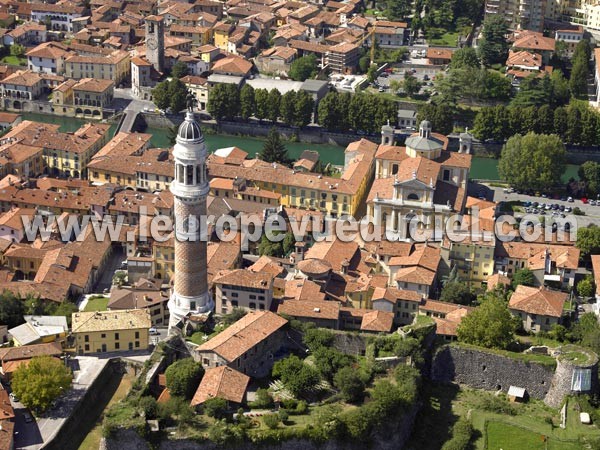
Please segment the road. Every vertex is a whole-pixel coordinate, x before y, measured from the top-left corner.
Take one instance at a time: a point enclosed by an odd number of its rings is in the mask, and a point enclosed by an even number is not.
[[[110,255],[105,268],[99,280],[96,285],[94,292],[102,293],[105,289],[110,289],[112,285],[112,279],[116,270],[120,267],[120,264],[127,258],[122,248],[117,245],[113,250],[112,254]]]
[[[153,102],[145,100],[141,100],[134,96],[130,88],[120,88],[114,90],[114,104],[116,110],[121,110],[125,113],[126,117],[118,131],[131,131],[136,115],[145,110],[154,110],[156,107]]]
[[[487,186],[492,193],[492,198],[494,202],[507,201],[519,201],[523,202],[528,201],[532,202],[557,204],[571,207],[572,208],[577,207],[586,214],[583,216],[576,216],[578,225],[584,227],[593,223],[596,224],[600,224],[600,206],[593,206],[588,204],[584,204],[581,200],[575,199],[573,203],[554,199],[547,199],[542,197],[513,193],[509,194],[504,192],[503,188]],[[522,216],[524,214],[516,213],[516,217]],[[547,215],[544,217],[552,217]]]
[[[85,394],[90,385],[94,382],[109,360],[90,357],[83,357],[79,356],[70,361],[74,376],[71,389],[57,400],[55,407],[51,409],[30,423],[26,423],[22,414],[28,410],[21,403],[12,402],[16,413],[15,426],[15,449],[37,450],[42,447],[43,443],[52,439],[70,416],[75,406]]]

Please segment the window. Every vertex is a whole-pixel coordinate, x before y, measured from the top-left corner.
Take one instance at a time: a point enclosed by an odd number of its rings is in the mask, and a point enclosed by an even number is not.
[[[89,351],[90,349],[90,348],[89,344],[85,344],[85,351]]]
[[[411,193],[407,196],[407,200],[411,200],[418,201],[419,199],[418,195],[415,193]]]
[[[231,303],[232,307],[238,307],[238,301],[236,300],[232,300]]]
[[[249,308],[254,310],[255,308],[256,310],[256,303],[254,302],[250,302],[249,304]]]
[[[104,338],[102,339],[106,338],[106,334],[102,333],[101,336],[101,338]]]
[[[115,349],[118,350],[120,349],[120,345],[117,341],[117,343],[115,343]]]
[[[391,171],[392,175],[396,175],[398,172],[398,164],[393,164],[392,167]]]
[[[256,295],[251,294],[250,296],[249,294],[249,298],[252,299],[256,299]]]
[[[115,340],[119,340],[119,333],[115,333]]]
[[[444,169],[443,174],[443,181],[449,181],[450,179],[450,170],[446,169]]]
[[[140,346],[140,345],[139,341],[136,341],[135,344],[135,348],[139,348]]]
[[[89,335],[85,335],[84,337],[84,341],[87,342],[89,342]]]
[[[135,339],[139,339],[139,333],[137,330],[135,333]]]

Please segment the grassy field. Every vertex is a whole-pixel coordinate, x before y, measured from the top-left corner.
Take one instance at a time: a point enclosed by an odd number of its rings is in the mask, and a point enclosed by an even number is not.
[[[89,312],[94,311],[104,311],[107,309],[107,305],[109,300],[107,297],[100,296],[98,297],[91,297],[88,301],[83,311]]]
[[[456,47],[458,42],[459,33],[454,31],[448,31],[438,38],[434,39],[428,39],[427,41],[429,45],[440,46],[452,47]]]
[[[20,58],[16,56],[10,55],[2,58],[0,61],[5,64],[15,65],[22,66],[26,66],[27,62],[27,58]]]
[[[577,399],[570,399],[567,408],[567,422],[565,430],[559,427],[560,415],[558,410],[550,408],[537,399],[524,404],[512,404],[514,415],[500,414],[492,411],[482,410],[482,398],[493,397],[493,393],[478,390],[462,389],[454,385],[439,385],[433,384],[424,386],[424,405],[417,418],[413,433],[406,447],[409,450],[430,450],[439,449],[450,438],[453,424],[461,417],[470,417],[474,428],[472,443],[472,450],[535,450],[540,449],[559,450],[577,450],[587,448],[588,442],[600,438],[600,430],[594,425],[582,425],[579,421]],[[542,440],[542,436],[547,436],[547,444]]]
[[[97,450],[99,447],[102,434],[102,416],[101,416],[94,427],[85,438],[79,447],[79,450]],[[112,405],[125,397],[131,388],[132,383],[135,378],[135,376],[131,374],[126,374],[121,380],[116,390],[106,406],[105,410]]]

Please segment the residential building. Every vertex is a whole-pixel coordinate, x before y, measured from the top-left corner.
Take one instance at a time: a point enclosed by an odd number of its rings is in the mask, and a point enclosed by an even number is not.
[[[73,20],[82,16],[85,9],[83,6],[77,6],[71,3],[62,3],[58,4],[44,3],[32,4],[31,11],[31,21],[38,23],[46,23],[46,21],[50,21],[50,30],[52,31],[73,32]]]
[[[275,46],[264,50],[260,55],[256,57],[256,64],[259,71],[264,72],[283,74],[287,74],[291,67],[291,63],[296,59],[298,53],[296,49],[288,47],[279,46]]]
[[[390,287],[386,288],[375,288],[374,292],[371,299],[372,309],[374,310],[392,313],[394,323],[399,326],[407,325],[413,322],[419,311],[419,308],[422,297],[418,292]]]
[[[119,132],[101,149],[94,155],[88,165],[88,179],[92,182],[100,184],[107,183],[115,183],[115,184],[136,189],[137,185],[137,163],[141,160],[141,156],[150,148],[151,134],[137,133]]]
[[[110,55],[94,56],[75,55],[68,57],[65,61],[65,77],[75,79],[90,78],[98,80],[112,80],[117,87],[130,76],[131,66],[131,60],[129,52],[120,50],[114,50]]]
[[[154,283],[148,280],[140,279],[134,286],[130,287],[112,288],[110,295],[110,299],[107,306],[108,311],[129,310],[134,309],[147,310],[151,319],[152,326],[167,326],[169,319],[169,312],[167,305],[169,298],[168,292],[161,290],[160,282]]]
[[[218,367],[208,368],[205,372],[203,377],[190,403],[191,407],[201,406],[206,400],[214,398],[220,398],[227,401],[228,406],[231,408],[240,406],[246,399],[246,391],[250,381],[250,377],[230,367],[224,365]]]
[[[444,48],[428,47],[426,54],[426,58],[429,60],[429,64],[436,65],[446,65],[450,64],[452,58],[453,50]]]
[[[550,331],[554,325],[561,323],[561,319],[565,302],[568,298],[568,294],[558,291],[554,291],[541,287],[538,288],[519,285],[511,296],[508,305],[511,312],[522,320],[523,329],[528,332]]]
[[[548,283],[565,288],[574,286],[575,277],[579,264],[580,249],[570,245],[551,245],[523,242],[498,242],[495,254],[496,270],[511,276],[518,270],[526,268],[533,272],[538,286]]]
[[[494,254],[496,245],[495,240],[488,241],[481,239],[473,238],[469,235],[460,240],[456,240],[444,239],[441,248],[441,256],[445,264],[447,274],[452,268],[456,267],[458,276],[461,280],[469,283],[473,283],[478,286],[485,282],[493,274],[495,263]]]
[[[541,32],[527,31],[515,33],[515,38],[512,49],[516,51],[520,51],[524,50],[533,53],[541,54],[542,58],[542,62],[544,65],[548,65],[555,50],[556,42],[553,38],[544,36]]]
[[[42,174],[44,170],[43,149],[35,146],[25,145],[18,142],[10,142],[0,146],[0,176],[4,177],[10,174],[21,177],[31,177]]]
[[[43,81],[40,75],[36,73],[28,71],[23,71],[19,70],[0,81],[0,90],[3,101],[3,105],[5,109],[13,109],[18,110],[25,109],[25,104],[37,98],[42,94],[43,88]]]
[[[225,314],[232,312],[234,308],[241,308],[247,310],[251,310],[270,311],[273,297],[273,281],[274,277],[270,274],[262,272],[254,272],[243,269],[236,269],[236,270],[220,272],[216,274],[212,281],[215,288],[215,300],[216,310],[218,313]]]
[[[14,113],[4,112],[0,112],[0,131],[4,131],[17,125],[21,122],[21,115]]]
[[[78,312],[72,314],[72,334],[75,340],[75,347],[78,354],[100,353],[139,350],[147,350],[149,346],[149,329],[152,325],[148,309],[137,309],[135,310],[122,310],[87,312]]]
[[[365,139],[348,144],[345,153],[345,161],[344,170],[340,178],[336,178],[298,171],[276,164],[266,163],[257,159],[247,161],[229,160],[214,154],[209,156],[208,161],[209,174],[213,178],[244,179],[258,189],[274,192],[281,195],[281,205],[287,207],[296,207],[330,214],[334,217],[348,214],[354,216],[363,203],[372,181],[374,169],[374,157],[378,146]]]
[[[577,45],[584,37],[584,30],[582,26],[576,26],[570,27],[563,28],[556,30],[555,35],[555,39],[557,42],[561,42],[565,44],[565,55],[567,58],[571,58]]]
[[[46,27],[44,24],[28,22],[18,26],[4,34],[3,39],[4,46],[10,46],[16,44],[27,46],[40,44],[46,42],[47,42],[47,32]]]
[[[85,78],[80,80],[68,79],[54,89],[52,101],[55,106],[54,111],[57,115],[82,116],[87,117],[102,118],[104,114],[105,108],[110,107],[112,103],[114,94],[114,82],[109,80]]]
[[[150,62],[143,58],[136,56],[131,59],[131,79],[132,91],[135,96],[145,100],[151,100],[152,98],[151,89],[156,85],[160,75],[154,68]]]
[[[514,30],[518,28],[528,30],[543,31],[547,8],[547,0],[486,0],[485,5],[485,16],[497,15],[505,18],[506,22],[510,29]],[[548,17],[551,21],[554,18]]]
[[[600,302],[600,255],[591,255],[592,266],[593,270],[593,275],[596,287],[595,296],[597,304]]]
[[[0,239],[15,243],[22,241],[25,235],[25,227],[23,222],[26,217],[32,220],[34,215],[36,214],[36,210],[32,208],[20,208],[16,207],[0,215]]]
[[[64,62],[67,57],[72,55],[65,45],[57,42],[47,42],[41,44],[30,50],[26,53],[28,65],[28,69],[33,72],[40,72],[56,74],[63,74],[64,70]]]
[[[36,344],[24,346],[0,348],[0,356],[1,372],[2,376],[5,381],[10,381],[13,373],[20,367],[28,364],[32,358],[40,356],[60,357],[63,352],[61,345],[57,342]]]
[[[390,258],[388,263],[389,269],[389,279],[388,284],[401,289],[413,291],[424,297],[428,297],[433,295],[437,289],[438,275],[441,259],[440,252],[440,248],[427,243],[423,244],[415,245],[415,250],[408,255]]]
[[[370,48],[371,44],[371,39],[374,38],[378,46],[382,48],[388,48],[390,49],[402,47],[405,43],[408,27],[407,23],[403,22],[398,22],[383,20],[378,20],[372,25],[375,29],[371,29],[369,36],[365,41],[365,46]]]
[[[358,61],[360,53],[360,48],[358,45],[349,43],[341,43],[329,47],[326,56],[326,64],[333,72],[344,73],[354,73],[358,64]]]
[[[197,106],[199,110],[206,110],[208,102],[209,91],[208,86],[208,80],[202,77],[193,75],[188,75],[180,79],[194,96],[197,102]]]
[[[12,338],[15,347],[34,344],[58,342],[64,345],[68,331],[67,321],[65,316],[36,316],[26,315],[24,317],[25,323],[9,330],[8,331]]]
[[[249,312],[242,318],[224,330],[208,341],[193,350],[193,356],[207,369],[225,365],[252,377],[260,378],[269,374],[273,361],[273,356],[285,343],[285,327],[288,321],[274,313],[266,311]]]

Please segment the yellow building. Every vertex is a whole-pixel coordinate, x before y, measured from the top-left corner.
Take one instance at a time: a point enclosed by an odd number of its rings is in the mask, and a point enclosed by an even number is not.
[[[68,330],[68,324],[65,316],[24,316],[25,323],[8,330],[11,336],[15,347],[27,345],[56,342],[60,342],[63,346],[65,341]]]
[[[198,103],[198,108],[201,110],[206,110],[208,99],[209,92],[208,87],[207,79],[199,76],[187,75],[181,79],[181,80],[191,92],[195,97]]]
[[[192,40],[192,45],[196,46],[209,44],[211,40],[211,29],[208,27],[195,26],[191,26],[179,24],[172,24],[169,29],[169,34],[172,36],[187,38]]]
[[[0,139],[0,144],[9,142],[11,138],[17,139],[23,145],[42,148],[47,173],[51,175],[78,178],[86,178],[87,164],[95,153],[107,142],[110,125],[106,124],[86,124],[73,133],[65,133],[59,132],[59,125],[38,123],[29,121],[23,121]]]
[[[99,151],[94,156],[88,165],[88,179],[97,184],[114,183],[119,185],[136,189],[137,183],[137,163],[140,159],[140,156],[150,147],[151,134],[137,133],[119,132]]]
[[[487,280],[494,272],[494,262],[495,240],[489,241],[485,241],[482,239],[472,239],[466,234],[461,242],[455,242],[445,239],[441,248],[441,255],[446,264],[449,269],[456,266],[458,276],[460,280],[470,282],[478,285]]]
[[[340,178],[324,176],[317,173],[300,172],[278,164],[271,164],[257,159],[246,161],[220,154],[219,150],[209,157],[208,162],[209,172],[212,178],[244,179],[257,188],[273,192],[281,195],[280,200],[281,205],[324,212],[334,217],[349,215],[358,216],[374,177],[374,158],[378,145],[365,139],[348,144],[345,153],[346,164]]]
[[[78,312],[72,314],[72,334],[75,339],[75,346],[78,354],[103,353],[107,352],[139,350],[147,350],[149,345],[149,329],[151,325],[151,319],[148,310],[143,309],[135,310],[101,311],[91,312]]]
[[[235,29],[235,25],[224,22],[219,22],[213,27],[213,31],[214,45],[222,50],[227,51],[229,42],[229,37],[231,32]]]
[[[84,56],[76,55],[68,58],[65,62],[65,77],[70,78],[78,79],[87,78],[111,80],[117,85],[129,78],[131,61],[129,52],[117,50],[109,55],[95,56]]]
[[[172,279],[174,271],[174,261],[175,257],[174,248],[174,242],[173,237],[164,242],[154,242],[152,249],[152,258],[154,262],[154,267],[153,274],[157,279],[168,280]]]
[[[54,112],[59,115],[93,117],[98,119],[103,117],[103,109],[110,106],[113,100],[114,90],[114,82],[110,80],[84,78],[78,81],[70,79],[62,83],[54,89],[52,101],[54,105]]]

